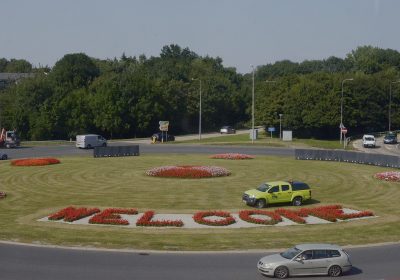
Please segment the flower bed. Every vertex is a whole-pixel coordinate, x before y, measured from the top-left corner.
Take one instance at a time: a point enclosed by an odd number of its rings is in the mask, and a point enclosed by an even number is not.
[[[63,209],[58,212],[53,214],[48,217],[49,220],[62,220],[62,219],[67,222],[72,222],[92,215],[101,211],[97,208],[95,208],[89,209],[84,207],[80,208],[76,208],[71,206]]]
[[[297,223],[304,224],[306,223],[306,220],[302,217],[306,217],[308,215],[302,215],[302,213],[286,209],[281,208],[276,210],[275,209],[275,213],[279,214],[292,221]]]
[[[373,176],[377,179],[388,181],[396,182],[400,182],[400,172],[394,171],[388,171],[390,172],[385,172],[377,173]]]
[[[183,220],[152,220],[156,212],[152,211],[146,211],[142,216],[141,218],[137,220],[136,225],[139,226],[144,226],[163,227],[168,227],[166,226],[173,227],[181,227],[184,225],[182,221]]]
[[[90,218],[89,223],[94,224],[100,224],[121,225],[129,225],[129,222],[126,220],[121,218],[120,214],[127,214],[134,215],[139,213],[136,209],[125,209],[113,208],[109,208],[104,210],[101,213],[97,214]]]
[[[146,175],[160,177],[166,177],[187,178],[202,178],[215,177],[228,176],[231,174],[230,171],[222,167],[212,166],[164,166],[158,167],[146,171]]]
[[[1,192],[0,190],[0,199],[2,199],[6,197],[7,195],[5,192]]]
[[[231,215],[229,212],[219,211],[206,211],[204,212],[198,212],[193,216],[193,220],[198,223],[210,226],[225,226],[230,225],[236,223],[236,221]],[[214,217],[212,216],[220,217],[224,219],[217,219],[219,220],[212,219],[208,219],[205,217]]]
[[[234,153],[227,153],[223,154],[217,154],[210,156],[210,158],[215,159],[223,159],[236,160],[253,159],[254,159],[254,157],[246,154]]]
[[[277,223],[282,221],[281,217],[278,213],[260,210],[243,210],[239,212],[239,218],[247,222],[257,224],[272,225],[277,224]],[[254,215],[265,216],[269,217],[269,219],[263,219],[252,217]]]
[[[13,160],[11,161],[11,165],[16,166],[42,166],[44,165],[57,164],[61,162],[57,159],[53,158],[33,158],[31,159],[19,159]]]

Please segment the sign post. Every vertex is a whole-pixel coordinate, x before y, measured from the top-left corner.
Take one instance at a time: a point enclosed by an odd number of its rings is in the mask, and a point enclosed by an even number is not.
[[[272,133],[275,132],[275,127],[268,127],[268,130],[271,134],[271,140],[272,138]]]
[[[163,144],[164,137],[163,133],[165,130],[166,135],[165,140],[166,138],[166,142],[168,142],[168,134],[167,134],[169,126],[169,121],[159,121],[159,128],[161,132],[161,141]]]
[[[347,128],[343,126],[342,128],[341,126],[341,133],[343,134],[344,144],[344,150],[346,147],[347,142],[346,137],[346,133],[348,132]]]

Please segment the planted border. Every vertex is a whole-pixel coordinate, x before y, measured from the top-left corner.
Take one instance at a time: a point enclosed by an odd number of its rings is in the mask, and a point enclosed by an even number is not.
[[[184,225],[182,221],[183,220],[153,220],[155,213],[154,211],[146,211],[142,216],[136,223],[137,226],[143,226],[162,227],[181,227]]]
[[[210,226],[227,226],[236,223],[236,220],[231,215],[229,212],[219,211],[205,211],[201,212],[197,212],[193,217],[194,221],[197,223]],[[220,220],[206,219],[214,216],[219,217],[224,218]]]
[[[254,159],[254,157],[250,155],[237,153],[225,153],[223,154],[217,154],[210,156],[210,158],[215,159],[219,159],[236,160],[241,160],[250,159]]]
[[[396,182],[400,182],[400,172],[396,171],[387,171],[389,172],[384,172],[376,173],[374,176],[374,178],[381,180]]]
[[[72,222],[92,215],[101,211],[97,208],[95,208],[89,209],[85,207],[77,208],[71,206],[57,212],[57,213],[53,214],[48,217],[49,220],[62,220],[62,219],[66,222]]]
[[[136,209],[128,209],[112,208],[108,208],[104,210],[101,213],[97,214],[90,218],[89,223],[92,224],[98,224],[119,225],[129,225],[129,222],[121,217],[120,214],[125,214],[134,215],[139,213]]]
[[[239,218],[243,220],[250,223],[268,225],[273,225],[278,223],[282,221],[281,217],[278,213],[274,212],[267,211],[261,210],[243,210],[239,212]],[[268,219],[262,219],[253,217],[253,215],[264,216],[268,217]]]
[[[150,176],[161,177],[187,178],[195,179],[202,178],[217,177],[228,176],[232,173],[225,168],[216,166],[193,166],[189,165],[187,166],[164,166],[153,168],[147,171],[146,170],[146,175]]]
[[[59,164],[60,162],[61,161],[55,158],[32,158],[30,159],[20,159],[12,160],[11,163],[12,166],[42,166],[46,165]]]

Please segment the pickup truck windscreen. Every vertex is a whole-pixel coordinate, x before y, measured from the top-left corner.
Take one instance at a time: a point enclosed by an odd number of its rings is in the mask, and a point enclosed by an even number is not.
[[[262,192],[266,192],[271,186],[267,184],[263,184],[265,183],[261,184],[261,185],[257,187],[257,191],[258,190]]]

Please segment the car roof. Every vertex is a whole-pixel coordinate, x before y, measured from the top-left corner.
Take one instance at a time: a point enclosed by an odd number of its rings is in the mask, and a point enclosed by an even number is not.
[[[306,250],[325,250],[323,249],[330,250],[340,250],[341,248],[340,246],[332,244],[317,243],[315,244],[299,244],[295,246],[297,248],[303,251]]]
[[[264,183],[272,186],[279,185],[287,184],[290,182],[284,181],[268,181],[270,182],[266,182]]]
[[[375,137],[372,135],[366,134],[362,137]]]

